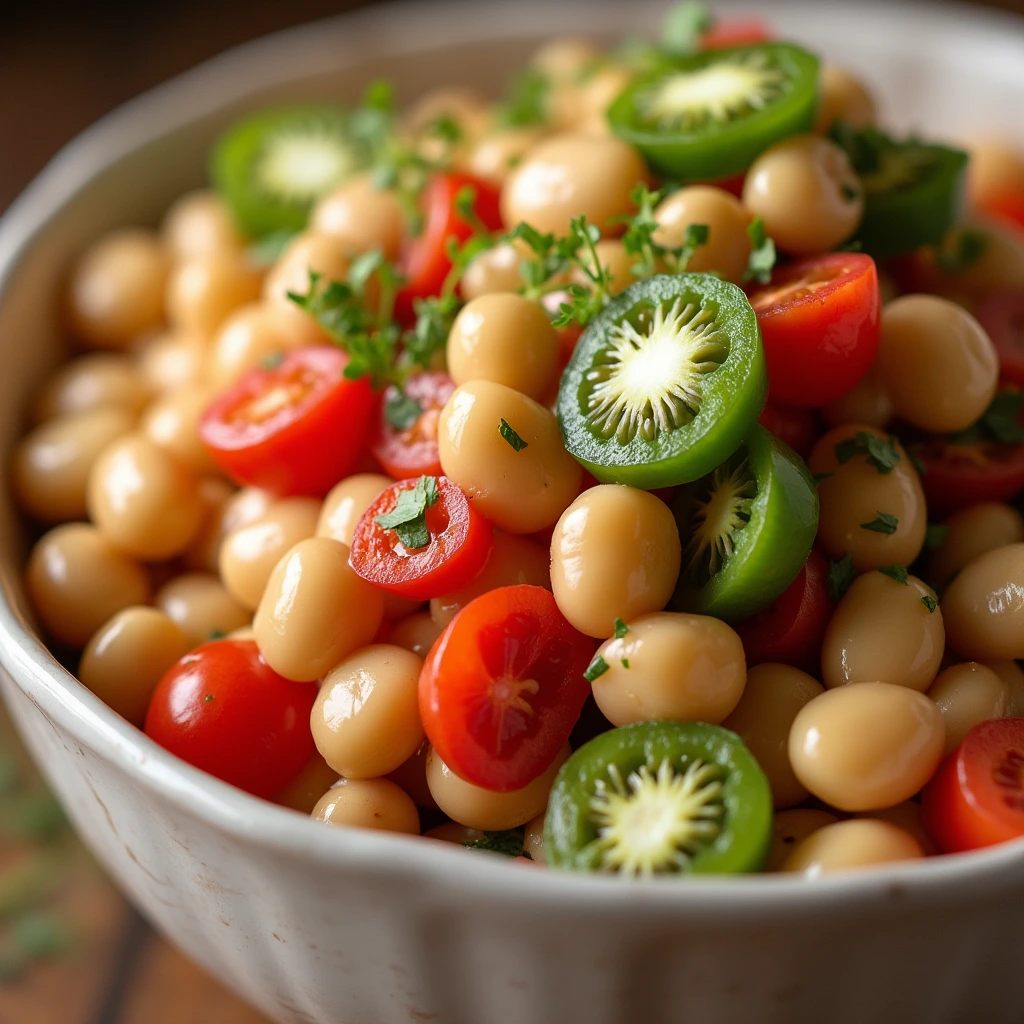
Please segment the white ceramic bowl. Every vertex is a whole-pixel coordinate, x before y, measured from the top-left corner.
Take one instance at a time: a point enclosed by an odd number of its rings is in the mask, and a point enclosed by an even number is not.
[[[33,632],[20,581],[25,538],[5,497],[0,505],[0,655],[3,691],[21,730],[82,835],[127,893],[163,931],[223,980],[278,1021],[324,1024],[566,1024],[682,1024],[1020,1022],[1024,1000],[1019,939],[1024,911],[1024,845],[818,881],[769,876],[641,884],[537,870],[411,838],[327,828],[238,792],[178,762],[111,713],[53,660]],[[205,151],[216,130],[241,111],[272,99],[320,96],[355,97],[369,77],[391,75],[406,99],[425,87],[459,81],[494,88],[540,39],[553,33],[619,34],[655,30],[663,9],[632,2],[507,2],[502,5],[381,7],[280,35],[227,54],[122,108],[69,145],[0,222],[0,350],[3,360],[0,444],[7,451],[19,431],[25,398],[61,355],[55,312],[60,279],[70,257],[99,232],[121,224],[154,221],[176,195],[201,181]],[[1024,137],[1024,33],[1018,20],[950,7],[805,3],[772,4],[766,13],[778,27],[858,69],[877,85],[891,122],[947,135],[998,128]]]

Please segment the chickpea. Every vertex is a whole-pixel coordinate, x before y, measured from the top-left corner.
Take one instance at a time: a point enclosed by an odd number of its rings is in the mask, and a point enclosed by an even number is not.
[[[29,514],[42,522],[58,522],[86,518],[86,487],[91,468],[98,456],[109,443],[133,430],[134,417],[119,407],[102,407],[92,411],[58,417],[44,422],[22,439],[15,451],[12,463],[12,485],[19,504]]]
[[[387,635],[388,642],[406,649],[424,659],[440,634],[443,627],[438,625],[429,612],[417,612],[393,624]]]
[[[328,494],[322,506],[316,528],[316,536],[329,537],[348,546],[352,544],[356,527],[362,515],[383,490],[394,482],[388,476],[372,473],[361,473],[348,477],[337,484]]]
[[[502,587],[525,584],[550,588],[549,551],[528,538],[498,532],[494,534],[493,545],[485,566],[475,578],[458,590],[431,600],[430,615],[439,630],[445,627],[465,605],[480,595]]]
[[[137,367],[147,390],[156,395],[187,386],[200,384],[206,376],[206,356],[200,343],[177,332],[169,332],[153,338],[137,352]]]
[[[949,585],[943,597],[942,605],[949,645],[965,658],[983,661],[1024,658],[1024,543],[1016,543],[989,551],[970,562]]]
[[[805,673],[788,665],[764,663],[751,667],[747,673],[746,684],[738,704],[721,724],[740,735],[769,780],[776,809],[793,807],[807,797],[808,792],[795,776],[789,759],[788,740],[793,721],[800,710],[823,691],[821,684]]]
[[[435,811],[439,810],[427,784],[426,769],[427,758],[430,751],[429,741],[424,741],[416,752],[395,770],[389,773],[387,777],[398,784],[404,791],[410,795],[418,807]]]
[[[253,626],[260,652],[271,667],[282,676],[297,681],[311,681],[321,678],[343,658],[372,640],[382,622],[383,598],[379,590],[359,577],[348,563],[348,547],[325,537],[312,537],[296,543],[275,566],[270,576],[253,620]]]
[[[844,811],[866,811],[888,807],[910,798],[929,780],[942,757],[945,739],[941,713],[927,696],[907,687],[878,682],[865,682],[829,690],[814,698],[797,713],[789,737],[789,757],[796,777],[812,794],[832,806]]]
[[[175,260],[184,261],[219,253],[242,254],[247,244],[224,200],[214,190],[198,190],[184,195],[171,206],[164,218],[161,229],[165,244]]]
[[[423,833],[424,837],[452,844],[457,846],[464,847],[484,839],[486,834],[481,830],[468,828],[455,822],[450,821],[434,827]]]
[[[647,169],[638,151],[618,138],[567,134],[555,136],[538,144],[506,179],[501,196],[501,209],[503,222],[513,225],[525,220],[539,231],[563,236],[569,234],[571,218],[584,215],[604,233],[621,233],[622,227],[614,218],[633,213],[633,205],[630,195],[637,184],[647,180]]]
[[[567,37],[555,37],[542,45],[531,58],[530,65],[543,74],[548,80],[557,85],[578,82],[586,73],[601,58],[601,52],[594,43],[586,39]]]
[[[930,563],[931,577],[939,587],[944,586],[971,561],[993,549],[1024,541],[1024,519],[1018,511],[1009,505],[995,502],[986,502],[966,507],[951,516],[945,522],[946,534],[939,548],[932,554]]]
[[[848,238],[858,226],[864,211],[864,195],[859,181],[844,150],[829,140],[815,134],[789,138],[772,146],[758,157],[747,172],[743,190],[743,204],[751,214],[761,216],[767,233],[781,250],[793,255],[808,255],[830,250]]]
[[[491,381],[473,381],[456,389],[441,412],[437,425],[441,467],[446,475],[462,489],[483,515],[499,528],[511,533],[534,533],[554,523],[579,491],[582,468],[565,450],[557,420],[549,410],[511,388]],[[498,430],[503,418],[527,445],[517,451]]]
[[[1005,682],[991,669],[977,662],[964,662],[945,669],[934,681],[926,694],[938,705],[945,727],[945,753],[949,754],[961,743],[971,728],[983,721],[1004,717],[1010,712],[1011,694]]]
[[[747,673],[742,643],[734,630],[724,622],[708,616],[662,612],[629,619],[626,635],[606,640],[597,650],[609,668],[593,681],[593,696],[601,712],[614,726],[661,719],[720,723],[733,711],[743,694]]]
[[[190,386],[165,393],[149,406],[142,418],[140,428],[153,444],[164,450],[184,466],[200,474],[218,472],[218,465],[199,437],[199,421],[215,396],[215,391]]]
[[[86,250],[73,267],[69,286],[68,307],[71,328],[77,337],[93,348],[124,349],[145,333],[156,328],[162,323],[164,314],[164,289],[170,269],[169,258],[159,238],[152,232],[139,229],[126,229],[108,234]]]
[[[608,274],[610,294],[616,295],[634,282],[633,267],[637,258],[626,251],[622,241],[615,239],[601,239],[595,246],[599,265]],[[571,276],[574,283],[587,284],[588,280],[582,270],[576,269]],[[593,261],[584,255],[584,262],[593,270]]]
[[[178,265],[168,281],[166,302],[169,319],[173,326],[203,340],[212,338],[229,315],[235,310],[258,299],[262,274],[243,257],[235,253],[215,252],[204,256],[196,257]]]
[[[129,606],[146,604],[149,598],[149,582],[144,570],[131,558],[119,550],[93,526],[83,523],[70,523],[55,528],[40,538],[32,550],[26,569],[26,586],[32,606],[48,634],[66,646],[80,649],[101,626],[116,613]]]
[[[327,764],[318,752],[314,752],[302,770],[285,788],[275,795],[274,802],[280,805],[307,815],[311,814],[324,793],[338,781],[338,773]]]
[[[483,136],[473,146],[468,155],[467,170],[476,177],[500,186],[531,149],[542,139],[545,133],[543,129],[531,126],[501,129]]]
[[[578,107],[581,126],[588,130],[600,128],[604,131],[609,131],[606,115],[608,108],[633,81],[634,75],[629,68],[615,64],[606,64],[598,69],[588,68],[585,77],[578,84]]]
[[[751,251],[751,240],[747,232],[752,216],[733,195],[719,188],[705,185],[695,185],[681,189],[665,198],[654,211],[654,218],[659,226],[652,237],[655,242],[668,248],[684,245],[687,228],[693,225],[705,225],[709,228],[707,242],[695,250],[687,269],[696,272],[716,271],[728,280],[739,284],[747,267]]]
[[[222,541],[219,554],[219,573],[228,592],[245,607],[254,610],[259,604],[274,568],[287,551],[299,542],[314,535],[320,503],[312,498],[296,497],[272,502],[261,517],[227,533]]]
[[[246,488],[238,492],[223,479],[216,477],[203,478],[200,484],[200,493],[205,509],[201,530],[182,558],[187,569],[218,573],[219,552],[224,536],[233,529],[259,518],[265,511],[271,500],[269,494],[256,488]]]
[[[34,405],[33,418],[37,424],[57,417],[90,412],[102,409],[118,409],[134,418],[141,412],[149,398],[149,389],[146,382],[127,356],[110,353],[97,353],[77,357],[59,369],[45,384]]]
[[[941,611],[933,605],[931,612],[926,602],[934,602],[934,593],[917,577],[909,576],[905,586],[880,572],[869,571],[855,579],[835,609],[825,633],[821,656],[822,680],[829,689],[854,682],[880,681],[924,692],[939,671],[945,645],[945,633]]]
[[[986,667],[990,668],[1006,685],[1009,696],[1009,705],[1006,713],[1007,717],[1024,717],[1024,672],[1018,663],[1012,660],[995,660],[986,663]]]
[[[528,821],[524,827],[524,844],[523,849],[524,855],[529,855],[534,862],[541,865],[546,865],[546,858],[544,848],[544,829],[545,813],[541,812]]]
[[[337,826],[375,829],[416,835],[420,834],[419,814],[413,801],[397,784],[385,779],[352,780],[343,778],[338,780],[316,804],[312,812],[313,819]]]
[[[926,856],[931,856],[940,852],[927,833],[922,823],[921,814],[921,805],[913,800],[909,800],[891,807],[858,814],[857,816],[883,820],[898,827],[909,834],[918,842]]]
[[[347,254],[359,254],[379,249],[388,260],[393,260],[398,254],[405,230],[405,218],[401,204],[395,191],[374,185],[372,173],[354,175],[318,203],[312,214],[311,228],[316,234],[335,239]]]
[[[812,879],[828,872],[869,867],[882,864],[924,858],[924,852],[915,838],[898,826],[878,819],[856,818],[827,825],[815,831],[796,847],[781,867],[781,871],[802,873]]]
[[[226,590],[218,578],[209,572],[184,573],[165,583],[155,594],[154,602],[178,627],[188,640],[190,649],[210,640],[222,637],[248,624],[250,620],[249,611],[238,603]]]
[[[925,498],[919,477],[905,450],[895,439],[891,439],[899,458],[890,472],[884,473],[861,451],[840,464],[835,447],[845,442],[864,442],[857,434],[864,433],[888,441],[886,434],[866,424],[849,424],[833,429],[820,438],[810,453],[808,465],[813,474],[828,474],[818,484],[819,508],[818,542],[831,558],[840,558],[849,552],[858,571],[866,571],[890,564],[911,565],[922,551],[927,526]],[[874,522],[880,512],[897,519],[896,531],[890,534],[864,528],[863,524]]]
[[[931,295],[908,295],[894,300],[883,309],[877,365],[882,386],[890,397],[897,415],[918,427],[938,433],[965,430],[983,414],[995,394],[999,373],[999,360],[994,346],[982,327],[969,313],[956,303]]]
[[[838,821],[837,816],[823,810],[807,808],[795,808],[775,813],[773,825],[773,839],[765,867],[766,871],[773,872],[778,871],[796,846],[818,829]]]
[[[245,305],[233,312],[225,321],[212,341],[207,370],[211,384],[218,390],[225,389],[250,371],[264,365],[266,361],[303,343],[304,339],[288,331],[278,311],[265,301]],[[306,315],[295,308],[298,316]],[[322,336],[311,343],[323,340]]]
[[[84,650],[78,668],[78,678],[111,709],[136,726],[142,727],[153,690],[167,670],[186,654],[191,645],[176,624],[162,612],[153,608],[134,606],[119,611],[92,636]]]
[[[517,294],[497,293],[471,300],[459,313],[452,326],[447,343],[447,371],[458,386],[480,380],[504,385],[539,401],[549,392],[558,375],[560,348],[559,338],[546,312],[538,303]]]
[[[459,284],[463,297],[468,301],[497,292],[516,292],[524,283],[519,269],[524,257],[518,247],[511,243],[501,243],[474,256],[467,267]]]
[[[603,638],[613,636],[616,617],[630,622],[642,615],[662,610],[673,593],[679,572],[681,553],[679,537],[672,513],[662,501],[650,493],[626,486],[612,484],[595,486],[581,493],[557,521],[551,542],[551,585],[558,607],[574,627],[587,635]]]
[[[876,367],[874,367],[848,392],[824,406],[820,409],[823,420],[829,425],[835,427],[853,423],[867,424],[880,430],[884,429],[893,418],[894,412],[892,401],[882,386]]]
[[[110,540],[127,552],[143,560],[158,561],[183,553],[199,533],[205,511],[197,477],[143,435],[132,432],[108,445],[95,461],[89,475],[86,501],[91,519]]]
[[[968,169],[968,196],[971,204],[976,208],[982,207],[991,202],[1018,192],[1024,179],[1024,152],[1017,146],[1001,139],[992,138],[974,141],[968,147],[970,154]]]
[[[455,821],[468,827],[488,831],[500,831],[521,826],[544,810],[557,772],[572,752],[567,743],[545,772],[521,789],[502,793],[494,792],[475,785],[462,779],[447,766],[432,748],[427,755],[426,774],[431,793],[442,811]]]
[[[406,114],[405,123],[409,130],[416,134],[422,133],[443,116],[454,121],[465,136],[474,137],[483,132],[489,125],[491,118],[490,106],[483,97],[468,88],[438,88],[421,97]]]
[[[418,707],[418,682],[423,663],[421,658],[403,648],[385,644],[376,644],[355,651],[334,667],[324,679],[311,714],[311,727],[317,748],[325,759],[340,775],[351,778],[373,778],[395,771],[419,750],[425,738]]]
[[[852,128],[860,130],[874,125],[877,120],[875,102],[869,91],[860,79],[846,69],[826,62],[821,68],[820,87],[821,97],[815,131],[821,134],[826,134],[835,122],[840,121]]]

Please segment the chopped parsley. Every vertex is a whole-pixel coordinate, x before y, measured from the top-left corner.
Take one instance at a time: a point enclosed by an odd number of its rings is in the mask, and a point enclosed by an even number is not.
[[[278,351],[264,355],[260,360],[260,365],[263,369],[270,370],[278,368],[283,362],[285,357],[283,352]]]
[[[861,528],[870,531],[888,535],[894,534],[898,527],[898,518],[888,513],[877,512],[876,517],[873,521],[859,524]]]
[[[934,613],[938,606],[938,604],[934,598],[929,595],[926,595],[921,597],[921,602],[927,609],[930,613]]]
[[[509,445],[517,453],[528,447],[528,443],[516,432],[504,418],[500,418],[499,427],[499,432],[501,436]]]
[[[383,409],[385,418],[388,424],[397,431],[405,431],[415,423],[423,413],[423,408],[416,399],[406,394],[399,387],[393,386],[388,388],[385,397]]]
[[[823,472],[819,473],[813,474],[812,478],[813,482],[816,487],[822,483],[825,480],[833,476],[834,474],[830,472]]]
[[[893,564],[879,567],[878,571],[896,582],[905,586],[909,586],[908,580],[909,576],[907,568],[901,565]]]
[[[841,465],[858,455],[864,455],[867,462],[875,467],[879,473],[887,475],[891,472],[902,457],[896,448],[896,440],[892,437],[880,438],[863,431],[858,431],[853,438],[844,440],[835,445],[834,449],[836,458]]]
[[[629,659],[625,657],[620,659],[622,665],[624,669],[629,669],[630,665],[629,663]]]
[[[411,551],[425,547],[430,541],[430,533],[426,523],[426,510],[436,504],[440,497],[436,476],[421,476],[412,488],[400,490],[395,507],[391,512],[375,517],[375,522],[384,530],[394,530],[403,546]]]
[[[963,228],[955,233],[951,239],[935,250],[935,260],[939,268],[946,273],[953,275],[962,273],[975,263],[984,255],[989,243],[988,237],[982,232],[969,228]]]
[[[931,550],[935,550],[942,546],[948,536],[949,528],[943,524],[929,524],[926,530],[924,544],[926,549]]]
[[[207,703],[211,702],[215,699],[213,694],[206,694],[204,698],[204,702]]]
[[[778,258],[774,241],[767,234],[765,230],[763,220],[760,216],[756,216],[748,227],[747,232],[750,238],[752,247],[747,268],[743,276],[744,281],[755,281],[761,284],[770,283],[771,273]]]
[[[598,654],[592,661],[584,673],[585,679],[591,683],[604,674],[609,670],[609,666],[603,656]]]
[[[631,193],[631,202],[637,209],[637,213],[618,219],[627,226],[621,240],[624,250],[638,259],[631,269],[634,278],[645,278],[661,272],[679,273],[685,271],[696,249],[707,244],[710,230],[708,224],[692,224],[687,226],[682,246],[666,246],[656,241],[654,236],[660,226],[654,217],[654,209],[666,194],[664,190],[652,191],[642,182]]]
[[[713,18],[705,5],[698,2],[681,2],[669,9],[664,21],[661,34],[661,45],[666,52],[674,56],[686,56],[696,53],[700,47],[700,36],[713,25]]]
[[[1024,442],[1024,426],[1021,422],[1021,414],[1024,409],[1024,392],[1002,391],[997,394],[981,418],[982,424],[997,441],[1011,444]]]
[[[847,591],[857,575],[851,555],[847,553],[842,559],[831,562],[827,577],[827,587],[830,595],[834,601],[839,601]]]
[[[535,125],[546,125],[550,119],[550,99],[552,88],[551,82],[547,75],[535,68],[528,68],[511,80],[505,101],[497,109],[497,119],[500,126],[507,127],[525,127]]]
[[[524,830],[519,828],[502,831],[485,831],[482,837],[464,844],[466,848],[491,852],[514,858],[524,855]]]
[[[614,637],[618,639],[624,638],[630,629],[623,619],[617,617],[614,621]]]

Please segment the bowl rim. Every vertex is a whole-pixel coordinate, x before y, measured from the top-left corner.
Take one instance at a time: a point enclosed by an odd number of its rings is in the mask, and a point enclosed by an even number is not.
[[[768,912],[791,917],[906,902],[960,902],[998,893],[1024,876],[1024,839],[987,850],[822,877],[811,882],[796,874],[689,878],[686,886],[669,877],[640,881],[509,866],[496,857],[469,857],[443,843],[369,830],[325,828],[302,815],[251,796],[177,759],[109,709],[54,659],[17,609],[8,572],[0,580],[0,662],[36,709],[98,755],[135,777],[178,810],[236,838],[303,861],[370,874],[381,873],[442,891],[453,883],[463,892],[511,902],[537,897],[584,915],[641,909],[645,917],[745,918]],[[568,13],[585,2],[589,34],[621,27],[622,7],[616,0],[563,0],[557,5],[535,0],[490,6],[482,31],[466,12],[481,9],[462,0],[444,0],[426,5],[398,0],[281,31],[234,47],[145,92],[110,112],[65,145],[0,218],[0,303],[5,298],[19,264],[39,235],[61,215],[80,189],[137,149],[255,92],[340,65],[402,19],[403,31],[388,48],[394,54],[428,51],[440,45],[536,34],[522,32],[532,13],[552,32],[579,29]],[[1022,22],[1008,13],[942,3],[928,9],[930,26],[962,33],[965,18],[976,31],[994,37],[1020,31]],[[916,3],[872,0],[861,5],[868,17],[921,19]],[[775,7],[812,12],[816,0],[786,0]],[[725,0],[717,6],[724,11],[750,9],[749,0]],[[290,70],[284,74],[267,73],[276,60]]]

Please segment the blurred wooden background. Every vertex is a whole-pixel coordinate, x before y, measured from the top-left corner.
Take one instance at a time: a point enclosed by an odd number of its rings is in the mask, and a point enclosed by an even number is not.
[[[154,934],[126,903],[77,843],[32,770],[0,710],[0,1024],[260,1024],[264,1019],[221,990],[216,982]],[[371,0],[161,0],[85,5],[78,0],[54,0],[39,4],[21,4],[6,12],[0,30],[0,213],[64,142],[117,104],[232,45],[275,30],[363,5]],[[1024,14],[1024,0],[994,0],[992,4]],[[929,3],[920,2],[922,18],[927,18]]]

